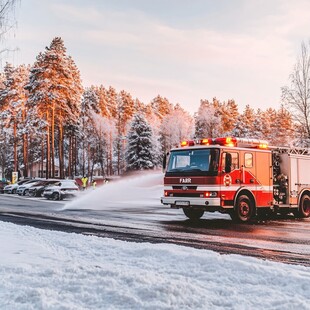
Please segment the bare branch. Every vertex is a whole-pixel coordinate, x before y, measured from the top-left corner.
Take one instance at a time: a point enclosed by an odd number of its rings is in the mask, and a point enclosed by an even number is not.
[[[16,26],[15,22],[15,18],[12,15],[14,12],[16,5],[20,0],[0,0],[0,40],[2,40],[5,34],[10,30]]]
[[[307,137],[310,138],[310,55],[309,51],[310,45],[309,41],[307,45],[302,41],[301,48],[301,53],[297,60],[297,62],[290,77],[291,86],[282,87],[282,100],[286,107],[290,109],[294,118],[297,119],[299,123],[305,126],[305,132],[307,133]]]

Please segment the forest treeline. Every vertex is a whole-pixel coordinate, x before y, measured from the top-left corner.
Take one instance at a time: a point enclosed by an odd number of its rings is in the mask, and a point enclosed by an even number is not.
[[[161,166],[162,155],[185,139],[203,137],[229,136],[255,138],[267,140],[273,145],[302,145],[305,140],[305,127],[294,120],[293,116],[283,105],[278,109],[254,110],[248,104],[242,113],[239,112],[237,103],[233,100],[221,101],[216,98],[210,100],[202,99],[198,111],[192,116],[177,103],[173,104],[168,99],[158,95],[148,103],[144,103],[124,90],[118,91],[111,86],[107,87],[102,85],[83,88],[79,71],[72,57],[68,56],[62,39],[56,36],[45,50],[38,55],[33,65],[22,65],[15,67],[7,62],[0,76],[0,166],[8,179],[13,171],[21,171],[24,176],[31,176],[33,164],[40,164],[42,176],[55,177],[55,167],[59,167],[59,178],[72,177],[80,175],[92,175],[96,169],[103,176],[120,175],[129,170],[150,169]]]

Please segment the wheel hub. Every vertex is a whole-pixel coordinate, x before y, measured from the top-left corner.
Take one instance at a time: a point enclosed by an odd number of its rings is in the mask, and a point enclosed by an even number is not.
[[[240,212],[242,216],[247,216],[249,212],[250,208],[249,208],[248,204],[247,204],[243,202],[243,203],[240,204]]]

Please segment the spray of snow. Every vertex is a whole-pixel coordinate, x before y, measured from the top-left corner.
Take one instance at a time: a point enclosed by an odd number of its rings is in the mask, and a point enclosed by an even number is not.
[[[86,191],[81,193],[81,196],[77,199],[67,203],[64,207],[64,209],[84,209],[105,210],[118,207],[126,206],[126,208],[131,207],[155,206],[160,204],[160,198],[163,193],[163,174],[157,171],[155,172],[140,172],[129,177],[126,177],[118,181],[112,181],[95,189],[90,188]]]

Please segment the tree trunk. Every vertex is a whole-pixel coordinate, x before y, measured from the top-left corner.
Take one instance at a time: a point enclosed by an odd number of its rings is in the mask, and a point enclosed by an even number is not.
[[[69,136],[69,140],[68,153],[68,176],[71,177],[72,177],[72,136],[70,132]]]
[[[87,149],[87,160],[88,164],[87,171],[89,177],[90,175],[90,156],[91,158],[90,149],[90,145],[88,142]]]
[[[54,179],[55,175],[55,101],[53,101],[52,111],[51,122],[51,175]]]
[[[61,125],[59,125],[59,175],[62,180],[65,176],[64,175],[64,157],[63,140],[63,126]]]
[[[51,156],[50,151],[50,127],[51,126],[47,125],[46,140],[46,178],[50,178],[50,160]],[[47,123],[49,120],[49,114],[47,110]]]
[[[17,147],[17,129],[16,118],[14,121],[13,133],[14,145],[14,171],[15,173],[18,169],[18,164]]]
[[[85,176],[85,145],[84,140],[83,138],[82,147],[82,175]]]
[[[23,134],[23,154],[24,170],[24,177],[27,177],[28,175],[28,170],[29,168],[28,163],[29,165],[28,160],[28,136],[27,134]]]
[[[42,136],[41,149],[41,175],[39,172],[39,177],[43,178],[44,176],[44,172],[43,174],[44,168],[44,140]]]

